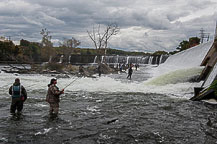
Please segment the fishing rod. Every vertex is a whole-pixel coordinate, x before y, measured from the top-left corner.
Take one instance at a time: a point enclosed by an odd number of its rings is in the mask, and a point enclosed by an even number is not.
[[[79,77],[77,78],[72,81],[67,85],[62,89],[64,89],[71,85],[73,83],[80,78],[82,77]]]

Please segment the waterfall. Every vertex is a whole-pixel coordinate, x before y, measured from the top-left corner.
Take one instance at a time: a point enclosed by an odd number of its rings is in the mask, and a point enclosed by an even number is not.
[[[159,64],[159,61],[158,60],[160,56],[156,56],[155,59],[154,65],[155,64]]]
[[[211,47],[213,42],[214,41],[209,41],[209,42],[201,44],[196,46],[180,52],[170,56],[167,59],[163,64],[159,65],[154,73],[154,75],[160,75],[164,73],[166,73],[180,69],[186,69],[195,67],[199,67],[202,61]]]
[[[207,79],[204,84],[204,87],[206,87],[210,85],[213,81],[217,75],[217,63],[216,63],[212,70],[212,71]]]
[[[101,63],[105,62],[109,64],[109,63],[111,64],[124,63],[128,64],[131,63],[136,64],[134,63],[143,64],[158,64],[160,60],[159,61],[160,57],[162,57],[161,63],[165,62],[163,60],[168,57],[163,58],[165,57],[164,56],[121,56],[117,55],[115,56],[102,56]],[[96,63],[97,61],[97,57],[96,55],[93,61],[93,63]]]
[[[148,80],[148,84],[155,85],[163,85],[161,86],[168,84],[170,84],[183,83],[188,81],[191,80],[192,77],[196,77],[196,76],[200,75],[201,71],[202,73],[202,68],[198,67],[198,68],[182,69],[173,71],[160,75],[156,77],[154,77]]]
[[[130,63],[129,62],[129,56],[127,56],[126,64]]]
[[[71,61],[71,54],[68,59],[68,62],[70,65]]]
[[[59,63],[62,63],[63,61],[63,57],[65,56],[61,55]]]
[[[148,64],[152,64],[153,56],[149,56],[149,59]]]
[[[49,56],[49,62],[52,62],[52,56]]]
[[[116,59],[116,63],[119,63],[118,59],[119,61],[119,55],[115,56],[118,57]]]
[[[97,57],[98,56],[95,56],[93,64],[94,63],[96,63]]]
[[[140,63],[144,64],[148,64],[149,56],[146,56],[141,58],[141,62]]]
[[[101,63],[103,63],[104,57],[103,55],[101,58]]]
[[[163,55],[160,56],[159,64],[161,64],[162,63]]]

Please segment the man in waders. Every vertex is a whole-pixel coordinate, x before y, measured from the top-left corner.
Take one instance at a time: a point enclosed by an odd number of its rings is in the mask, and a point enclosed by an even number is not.
[[[49,112],[51,116],[56,117],[58,116],[59,106],[60,98],[59,96],[64,93],[64,89],[61,90],[61,92],[57,86],[56,87],[57,81],[56,79],[51,79],[50,84],[48,84],[48,91],[46,97],[46,101],[50,104],[50,108]]]
[[[99,77],[101,76],[102,70],[101,64],[98,64],[98,69],[97,67],[98,71]]]
[[[128,74],[127,78],[131,79],[132,73],[133,73],[132,66],[131,64],[128,70]]]
[[[9,89],[9,94],[11,95],[12,99],[10,110],[10,113],[14,115],[17,109],[17,114],[20,115],[22,111],[23,107],[23,104],[27,98],[27,93],[25,89],[20,83],[20,79],[18,78],[16,78],[14,83]]]

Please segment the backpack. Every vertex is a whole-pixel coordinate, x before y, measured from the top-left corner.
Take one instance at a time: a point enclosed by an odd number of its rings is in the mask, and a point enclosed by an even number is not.
[[[12,97],[15,98],[20,98],[21,96],[21,85],[15,86],[13,84],[12,89]]]

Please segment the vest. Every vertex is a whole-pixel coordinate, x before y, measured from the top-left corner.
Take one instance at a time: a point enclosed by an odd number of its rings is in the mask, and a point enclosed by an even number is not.
[[[13,84],[12,89],[12,98],[20,98],[21,96],[21,85],[15,86]]]

